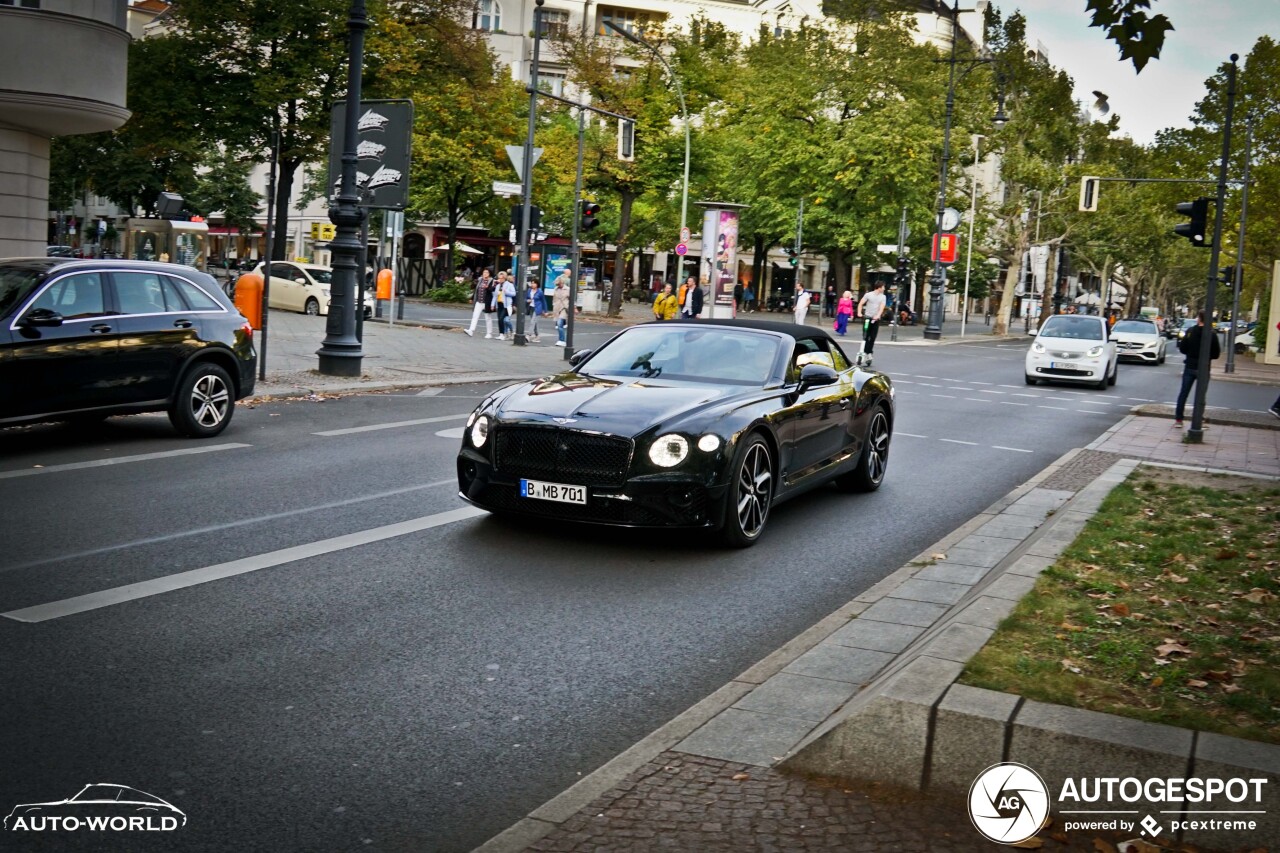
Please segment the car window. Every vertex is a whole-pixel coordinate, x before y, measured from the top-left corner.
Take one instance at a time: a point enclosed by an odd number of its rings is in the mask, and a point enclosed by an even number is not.
[[[770,381],[780,344],[778,338],[771,335],[713,327],[698,329],[655,326],[632,328],[621,334],[586,360],[579,368],[581,372],[599,376],[660,377],[680,380],[752,385],[763,385]]]
[[[219,303],[197,286],[183,279],[175,278],[169,280],[182,294],[190,308],[197,311],[214,310],[223,310],[221,304]]]
[[[1122,320],[1117,322],[1113,328],[1112,332],[1119,332],[1154,335],[1158,334],[1156,327],[1153,323],[1145,321],[1129,320]]]
[[[113,801],[117,800],[122,789],[103,785],[88,785],[75,796],[71,801],[89,801],[100,800]]]
[[[119,272],[113,274],[119,311],[122,314],[132,315],[166,313],[166,307],[162,281],[165,276],[150,272]]]
[[[29,296],[41,280],[42,273],[38,270],[16,267],[0,267],[0,315],[5,314],[13,307]]]
[[[290,265],[277,263],[271,266],[271,277],[284,278],[292,280],[295,271]]]
[[[328,269],[319,269],[313,268],[307,270],[310,276],[317,282],[323,284],[332,284],[332,270]]]
[[[87,272],[69,275],[58,279],[44,289],[28,309],[28,314],[32,310],[42,308],[56,312],[67,320],[82,319],[100,316],[105,313],[105,304],[103,286],[100,274],[96,272]]]
[[[1102,323],[1098,318],[1063,315],[1056,315],[1047,319],[1039,331],[1039,335],[1049,337],[1085,340],[1105,340]]]
[[[835,342],[829,339],[813,338],[805,338],[797,341],[788,365],[788,382],[799,382],[801,368],[807,364],[821,364],[840,372],[847,370],[851,366],[847,357]]]

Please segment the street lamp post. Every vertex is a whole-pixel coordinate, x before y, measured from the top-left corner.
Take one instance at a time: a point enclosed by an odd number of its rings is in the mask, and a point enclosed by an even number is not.
[[[943,265],[939,251],[946,207],[946,195],[950,149],[950,137],[955,101],[955,86],[958,79],[956,71],[957,65],[966,65],[961,78],[978,65],[993,62],[992,58],[982,58],[963,60],[957,58],[959,35],[958,17],[961,12],[976,11],[971,9],[959,9],[959,0],[954,0],[951,10],[952,25],[950,57],[946,61],[949,66],[949,77],[946,101],[943,147],[941,160],[939,190],[936,209],[934,246],[935,250],[934,266],[930,278],[930,299],[927,323],[923,333],[926,339],[937,340],[941,338],[943,316],[944,276]],[[993,121],[998,127],[1004,123],[1003,100]]]
[[[359,232],[367,211],[360,206],[356,182],[358,129],[357,124],[360,113],[364,33],[368,26],[364,0],[352,0],[348,19],[349,41],[348,87],[343,136],[340,189],[336,202],[329,210],[330,219],[336,226],[336,237],[330,244],[333,257],[331,292],[332,299],[326,323],[326,336],[319,351],[318,369],[321,374],[336,376],[360,376],[363,355],[361,343],[356,336],[355,310],[357,289],[360,285],[360,271],[356,268],[360,253]]]
[[[652,52],[667,72],[677,91],[684,130],[684,153],[680,229],[682,235],[687,225],[687,216],[690,158],[690,128],[685,99],[679,78],[656,46],[612,22],[605,20],[604,25],[618,35]],[[684,256],[679,256],[677,281],[684,279]]]
[[[964,294],[961,309],[961,325],[960,336],[964,338],[967,320],[973,241],[976,216],[976,201],[978,182],[979,142],[986,137],[976,133],[973,137],[974,149],[974,170],[972,182],[971,205],[969,221],[969,233],[966,248],[966,261]]]

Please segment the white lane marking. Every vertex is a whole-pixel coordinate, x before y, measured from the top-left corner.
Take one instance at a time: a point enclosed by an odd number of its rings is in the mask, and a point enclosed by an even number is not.
[[[981,389],[979,393],[987,393],[992,394],[1003,395],[1007,392],[993,390]]]
[[[923,382],[921,383],[916,383],[924,387],[940,388],[944,386],[941,386],[936,384]]]
[[[1025,407],[1031,404],[1018,402],[1008,401],[996,401],[1002,404],[1008,405],[1021,406]]]
[[[899,431],[895,431],[894,434],[896,436],[902,436],[920,438],[928,438],[927,436],[915,434],[907,433]]]
[[[312,435],[325,436],[336,436],[388,429],[442,422],[452,420],[460,419],[468,417],[470,413],[451,415],[372,425],[316,432]]]
[[[1146,398],[1127,398],[1128,400],[1138,402],[1154,402],[1156,401]]]
[[[7,612],[0,615],[16,621],[32,623],[46,621],[156,595],[288,563],[315,557],[441,526],[474,517],[487,514],[484,510],[468,506],[457,509],[344,535],[150,580]]]
[[[970,384],[977,385],[991,385],[994,383],[972,380],[971,379]]]
[[[465,432],[466,427],[457,427],[438,431],[435,434],[436,436],[448,439],[461,439]]]
[[[0,472],[0,479],[12,478],[39,474],[43,474],[129,463],[234,449],[251,447],[253,445],[241,443],[224,443],[226,444],[206,445],[168,451],[102,459],[48,466],[44,467]]]
[[[1040,395],[1028,393],[1015,393],[1011,396],[1027,397],[1034,398],[1039,398]]]
[[[1016,389],[1020,387],[1021,386],[1002,384],[1001,384],[996,387],[1010,388],[1015,389]]]
[[[937,379],[938,377],[931,376],[925,375],[916,375],[917,378],[926,379]]]
[[[457,477],[423,484],[398,488],[353,498],[217,524],[100,547],[69,554],[1,567],[0,572],[8,572],[84,558],[137,547],[182,539],[187,537],[216,532],[333,509],[437,487],[457,484]]]
[[[998,449],[1011,451],[1016,452],[1029,453],[1033,453],[1033,450],[1017,448],[1002,446],[994,445],[992,449]]]
[[[974,392],[975,389],[964,387],[955,387],[950,389],[958,392]]]
[[[1063,407],[1044,405],[1037,405],[1038,408],[1049,409],[1054,410],[1065,411],[1069,411],[1068,407]]]
[[[967,398],[966,396],[965,400],[979,402],[987,403],[991,403],[996,402],[988,398]]]
[[[431,397],[439,395],[442,392],[443,388],[438,387],[434,388],[427,388],[414,395],[420,397]]]
[[[1107,415],[1111,413],[1104,411],[1082,409],[1074,410],[1081,413]]]
[[[956,399],[954,395],[936,394],[932,394],[929,396],[948,399]]]
[[[894,379],[894,384],[916,384],[908,380]]]
[[[940,441],[949,443],[953,443],[971,446],[979,446],[976,442],[967,441],[945,438],[943,438],[938,440]]]

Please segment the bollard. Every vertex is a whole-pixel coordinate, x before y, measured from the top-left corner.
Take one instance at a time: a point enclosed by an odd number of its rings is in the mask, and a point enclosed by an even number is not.
[[[262,302],[263,280],[261,275],[254,272],[242,274],[236,282],[234,302],[236,307],[249,322],[252,328],[256,330],[262,330]]]
[[[399,289],[397,299],[397,308],[396,319],[400,320],[404,320],[404,308],[406,293],[406,291],[403,287]]]

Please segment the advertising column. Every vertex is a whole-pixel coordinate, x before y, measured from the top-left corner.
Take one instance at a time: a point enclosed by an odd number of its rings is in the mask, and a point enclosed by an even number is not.
[[[705,316],[715,319],[732,318],[734,314],[733,292],[737,279],[737,245],[739,226],[739,212],[745,205],[709,202],[703,202],[699,204],[705,207],[702,238],[702,255],[703,261],[700,278],[705,290],[707,309]]]

